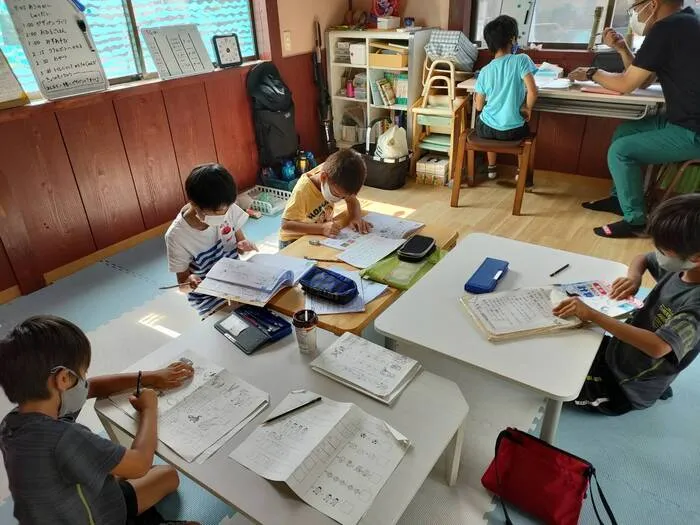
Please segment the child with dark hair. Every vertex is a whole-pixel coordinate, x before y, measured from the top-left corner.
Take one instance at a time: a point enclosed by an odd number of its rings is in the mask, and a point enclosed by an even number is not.
[[[658,282],[647,298],[643,307],[624,323],[591,309],[577,298],[567,299],[554,309],[554,314],[563,317],[575,316],[585,322],[592,322],[613,335],[605,338],[596,356],[583,388],[576,401],[576,405],[611,415],[622,414],[631,410],[647,408],[660,399],[666,399],[672,396],[671,384],[682,370],[690,365],[700,351],[700,194],[688,194],[665,201],[656,209],[649,222],[649,231],[656,247],[656,252],[638,256],[631,263],[627,277],[614,281],[611,298],[624,299],[636,294],[641,285],[643,274],[648,271]]]
[[[475,107],[481,113],[476,123],[477,135],[481,138],[491,140],[510,141],[521,140],[529,135],[528,125],[538,94],[533,74],[537,71],[530,57],[524,54],[514,54],[517,48],[518,26],[516,19],[506,15],[501,15],[487,24],[484,29],[484,38],[490,51],[495,55],[493,60],[480,71],[475,88]],[[497,153],[488,152],[488,175],[491,180],[497,178]],[[528,181],[528,186],[532,186],[532,181]]]
[[[176,274],[178,283],[194,290],[217,261],[225,257],[237,259],[240,253],[256,250],[256,246],[246,239],[241,229],[248,217],[246,213],[234,203],[237,197],[237,187],[232,176],[223,166],[216,164],[206,164],[194,168],[186,180],[185,186],[188,202],[182,209],[165,234],[169,270]],[[224,304],[225,300],[207,295],[190,292],[187,297],[191,305],[197,309],[200,315],[206,315]]]
[[[150,388],[161,389],[176,388],[193,376],[192,366],[177,362],[164,369],[152,372],[142,372],[143,389],[138,397],[131,397],[131,403],[140,415],[137,432],[130,450],[101,437],[74,421],[88,398],[105,397],[126,390],[136,390],[137,374],[124,374],[86,379],[91,359],[91,347],[88,339],[78,327],[64,319],[48,316],[39,316],[28,319],[14,328],[0,343],[0,384],[11,402],[19,406],[7,414],[0,425],[0,444],[14,502],[14,515],[22,525],[96,523],[104,525],[137,524],[148,518],[166,524],[152,506],[177,489],[179,482],[177,471],[171,466],[152,466],[157,440],[157,394]]]
[[[280,250],[305,234],[323,235],[327,237],[336,237],[342,226],[333,220],[335,203],[346,200],[349,217],[349,226],[361,233],[366,233],[371,229],[371,225],[362,219],[361,206],[356,196],[363,186],[367,172],[365,163],[360,154],[351,149],[342,149],[328,157],[321,170],[315,174],[302,176],[295,187],[283,213],[280,234]]]

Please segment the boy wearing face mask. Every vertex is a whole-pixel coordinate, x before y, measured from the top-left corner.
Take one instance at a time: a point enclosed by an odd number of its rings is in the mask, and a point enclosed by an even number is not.
[[[475,107],[481,113],[476,123],[476,133],[481,139],[508,141],[522,140],[530,134],[528,125],[538,94],[534,78],[536,68],[530,57],[525,54],[517,54],[518,23],[515,19],[506,15],[501,15],[487,24],[484,29],[484,37],[489,49],[494,55],[494,59],[480,71],[475,88]],[[488,152],[488,178],[494,180],[497,176],[497,153]],[[528,181],[527,185],[532,187],[532,181]]]
[[[605,337],[575,405],[612,415],[622,414],[631,410],[647,408],[659,400],[672,396],[671,384],[680,372],[690,365],[700,351],[700,194],[689,194],[673,198],[661,204],[650,218],[649,229],[657,251],[634,258],[629,268],[628,276],[615,281],[611,298],[624,299],[636,294],[641,285],[643,274],[648,271],[658,282],[647,298],[642,309],[634,313],[628,322],[621,322],[592,309],[577,298],[567,299],[554,309],[554,314],[564,318],[574,316],[585,322],[592,322],[613,335]]]
[[[256,246],[246,239],[241,229],[249,216],[234,203],[237,197],[236,183],[231,175],[223,166],[216,164],[206,164],[194,168],[185,182],[185,186],[188,202],[182,209],[165,234],[169,270],[176,274],[177,282],[187,289],[194,290],[217,261],[225,257],[237,259],[241,253],[257,250]],[[224,299],[191,292],[187,295],[189,303],[203,316],[214,311],[225,303]]]
[[[69,525],[94,523],[104,525],[135,525],[150,515],[158,523],[164,523],[152,506],[177,488],[179,483],[177,471],[171,466],[152,466],[157,439],[157,394],[147,387],[129,401],[140,414],[137,434],[130,449],[100,437],[74,421],[87,399],[107,396],[126,390],[136,390],[138,374],[123,374],[85,379],[91,358],[90,342],[78,327],[63,319],[49,316],[39,316],[28,319],[14,328],[0,343],[0,384],[10,401],[18,405],[0,423],[0,444],[14,502],[14,515],[22,525],[46,524]],[[164,370],[141,373],[141,385],[159,389],[176,388],[193,375],[193,367],[184,363],[174,363]]]
[[[279,244],[282,249],[304,235],[322,235],[328,237],[336,237],[342,227],[334,218],[334,205],[342,200],[346,200],[349,217],[349,226],[362,234],[368,233],[372,226],[362,219],[360,204],[356,196],[363,186],[366,176],[366,166],[360,154],[350,149],[342,149],[328,157],[321,171],[312,175],[303,175],[297,183],[283,213]]]

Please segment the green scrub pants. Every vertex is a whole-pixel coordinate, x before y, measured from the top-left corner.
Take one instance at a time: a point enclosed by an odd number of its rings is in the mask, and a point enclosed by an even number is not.
[[[647,222],[644,197],[644,184],[642,166],[649,164],[662,164],[687,161],[700,158],[700,135],[690,130],[668,122],[665,116],[660,115],[636,121],[625,122],[617,128],[608,152],[608,164],[614,183],[612,194],[618,198],[623,212],[625,221],[633,225],[643,225]]]

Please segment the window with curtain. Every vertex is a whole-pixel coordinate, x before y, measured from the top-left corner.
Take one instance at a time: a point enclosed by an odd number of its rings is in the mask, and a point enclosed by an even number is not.
[[[140,28],[184,24],[197,24],[213,62],[215,58],[211,38],[217,34],[237,33],[244,59],[254,59],[257,55],[254,25],[250,0],[80,0],[86,8],[87,21],[106,74],[111,81],[131,80],[142,74],[156,70],[145,45],[141,46],[144,54],[145,72],[139,70],[140,59],[134,40]],[[5,2],[0,0],[0,46],[23,87],[29,93],[39,91],[30,67],[16,33]],[[138,27],[134,28],[128,15],[129,7],[133,9]]]

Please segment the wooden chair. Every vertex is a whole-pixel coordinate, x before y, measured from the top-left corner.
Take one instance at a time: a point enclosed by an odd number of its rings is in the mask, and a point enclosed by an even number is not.
[[[459,135],[466,127],[466,113],[467,101],[466,97],[455,97],[454,82],[450,77],[435,75],[428,79],[423,91],[423,95],[415,102],[411,109],[413,132],[411,175],[415,176],[417,162],[421,157],[423,151],[427,151],[447,153],[449,157],[449,178],[454,173],[454,162]],[[433,94],[433,87],[442,83],[447,89],[447,95]]]
[[[498,154],[510,154],[518,157],[519,174],[517,182],[512,214],[517,216],[521,214],[521,209],[527,180],[532,178],[534,170],[534,159],[536,136],[532,135],[520,141],[501,141],[481,139],[476,134],[475,130],[466,130],[460,135],[453,183],[451,203],[451,207],[458,207],[465,152],[467,153],[467,183],[470,187],[475,185],[475,152],[494,152]]]
[[[660,204],[672,196],[676,187],[682,179],[687,169],[692,166],[696,166],[700,165],[700,159],[692,159],[682,164],[665,189],[663,188],[663,184],[666,179],[666,170],[669,164],[659,165],[649,165],[646,177],[646,190],[645,199],[649,213]]]

